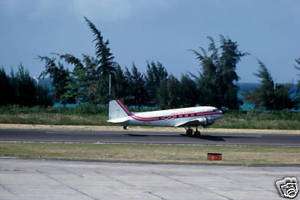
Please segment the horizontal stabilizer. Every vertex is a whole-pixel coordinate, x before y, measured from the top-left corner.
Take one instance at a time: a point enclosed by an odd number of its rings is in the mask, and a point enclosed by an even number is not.
[[[106,122],[113,123],[126,123],[128,121],[128,117],[123,117],[125,118],[120,118],[110,119]]]

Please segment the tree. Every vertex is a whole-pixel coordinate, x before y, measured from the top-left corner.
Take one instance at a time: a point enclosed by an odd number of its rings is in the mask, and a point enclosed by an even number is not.
[[[271,75],[266,66],[261,61],[257,61],[259,62],[259,67],[258,73],[254,73],[260,80],[260,87],[258,88],[254,91],[249,94],[247,98],[251,101],[255,103],[256,107],[262,107],[267,109],[268,110],[281,110],[287,108],[293,108],[295,105],[295,101],[290,97],[290,93],[289,93],[291,86],[292,85],[286,84],[275,84]]]
[[[71,80],[69,70],[64,68],[64,67],[61,62],[56,63],[56,59],[45,56],[39,56],[39,59],[45,63],[45,70],[40,74],[40,78],[44,78],[48,76],[51,78],[53,87],[54,87],[54,100],[62,103],[63,104],[76,102],[75,101],[74,95],[71,95],[67,94]]]
[[[236,67],[241,58],[248,54],[241,52],[238,48],[238,44],[230,39],[220,35],[220,45],[221,46],[217,47],[215,42],[212,37],[208,37],[209,43],[208,50],[203,49],[205,48],[200,47],[200,51],[192,50],[196,58],[199,62],[202,68],[202,70],[199,77],[196,77],[198,83],[199,99],[200,104],[213,105],[220,107],[225,106],[232,109],[237,109],[240,103],[237,96],[238,88],[236,84],[239,78],[236,72]]]
[[[267,109],[273,109],[274,107],[274,100],[275,96],[274,89],[275,85],[270,73],[265,65],[260,61],[258,61],[260,67],[257,74],[256,72],[254,75],[257,76],[260,80],[260,87],[251,93],[250,94],[248,97],[249,100],[255,103],[256,107],[264,107]]]
[[[131,104],[140,106],[145,104],[146,102],[147,96],[147,92],[146,92],[144,75],[138,71],[138,70],[135,64],[133,63],[131,70],[130,72],[128,68],[126,68],[125,75],[128,85],[129,96],[127,100],[128,103]]]
[[[12,103],[13,99],[14,89],[12,86],[10,77],[7,75],[4,69],[5,68],[0,68],[0,94],[3,94],[1,95],[0,96],[0,105],[6,105]]]
[[[37,94],[36,84],[35,80],[30,76],[28,71],[26,70],[25,69],[23,65],[21,64],[18,68],[18,70],[15,75],[13,79],[13,80],[15,84],[15,93],[16,101],[18,105],[27,106],[31,106],[36,105],[36,92]]]
[[[90,29],[95,37],[93,41],[95,44],[95,49],[96,49],[95,53],[98,60],[97,73],[99,79],[97,89],[97,96],[99,100],[99,101],[103,103],[108,101],[109,100],[108,91],[108,85],[109,75],[113,75],[115,71],[115,68],[116,64],[114,61],[114,57],[109,47],[109,42],[108,40],[104,41],[103,37],[100,31],[88,18],[84,17],[85,20]]]
[[[66,92],[63,96],[63,98],[68,99],[73,99],[77,102],[84,102],[88,101],[88,96],[87,83],[88,79],[85,66],[82,63],[80,59],[70,54],[61,54],[63,55],[59,55],[59,58],[70,64],[74,66],[73,70],[70,74],[70,80],[66,86],[67,91]]]
[[[37,84],[36,93],[37,91],[36,98],[36,104],[39,105],[44,106],[48,106],[53,105],[53,99],[50,93],[48,88],[43,86],[44,85]]]
[[[82,60],[69,53],[61,54],[56,54],[59,60],[57,63],[56,58],[43,57],[39,56],[40,60],[45,62],[45,69],[40,77],[45,77],[49,75],[53,82],[55,93],[55,100],[65,103],[84,102],[89,102],[95,104],[105,103],[109,100],[108,91],[108,87],[109,75],[114,76],[117,63],[114,62],[114,57],[111,52],[109,46],[109,40],[104,40],[100,31],[88,18],[84,17],[85,21],[95,37],[93,41],[95,44],[95,52],[96,58],[83,54],[83,58]],[[73,69],[70,73],[68,69],[65,69],[61,61],[65,64],[73,65]]]
[[[238,109],[240,104],[237,94],[238,92],[237,80],[238,82],[239,78],[236,72],[236,68],[238,63],[241,59],[243,56],[247,55],[247,53],[241,52],[238,48],[238,44],[230,39],[225,37],[221,35],[220,37],[221,39],[221,44],[220,48],[221,50],[220,63],[221,67],[219,67],[219,77],[218,82],[219,88],[219,92],[222,100],[227,107],[233,109]]]
[[[168,78],[162,81],[158,91],[159,102],[160,108],[164,109],[169,108],[173,108],[180,107],[182,104],[180,96],[181,88],[180,81],[173,76],[174,75],[169,75]]]
[[[120,65],[117,65],[115,71],[115,73],[113,77],[113,81],[111,81],[115,84],[112,84],[113,90],[113,97],[118,99],[121,98],[125,98],[129,95],[130,91],[128,89],[130,86],[122,69]]]
[[[296,95],[296,100],[298,103],[299,106],[300,104],[300,79],[299,79],[297,84]],[[296,63],[295,68],[300,71],[300,58],[299,58],[295,60]],[[297,75],[300,77],[300,74]]]
[[[161,62],[154,62],[152,61],[151,63],[147,63],[147,69],[145,77],[146,83],[146,87],[149,97],[149,102],[153,103],[151,104],[156,104],[158,103],[157,98],[157,90],[159,89],[161,82],[167,79],[168,75],[168,73],[166,69]]]
[[[186,75],[182,75],[180,81],[180,92],[179,90],[181,106],[186,107],[190,106],[194,106],[197,104],[198,100],[198,92],[196,83],[189,75],[185,74]]]

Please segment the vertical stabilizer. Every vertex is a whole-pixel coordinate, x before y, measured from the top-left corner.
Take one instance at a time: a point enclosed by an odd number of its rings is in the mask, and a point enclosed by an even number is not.
[[[120,118],[124,118],[131,115],[131,113],[125,105],[119,100],[113,100],[109,102],[109,120],[117,119]]]

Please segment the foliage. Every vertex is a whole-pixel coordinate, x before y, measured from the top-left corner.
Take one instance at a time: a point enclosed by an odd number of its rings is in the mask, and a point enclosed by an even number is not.
[[[89,110],[97,110],[96,107],[100,105],[106,105],[110,99],[124,99],[127,104],[140,107],[145,106],[165,108],[184,107],[199,105],[209,105],[219,107],[226,107],[230,109],[238,109],[242,102],[238,98],[238,88],[237,84],[239,77],[236,71],[237,66],[246,53],[239,50],[238,43],[220,34],[220,40],[217,44],[212,37],[208,37],[209,44],[207,49],[201,47],[197,50],[192,51],[201,67],[199,75],[189,74],[182,74],[179,79],[169,73],[161,62],[157,61],[147,62],[146,73],[140,72],[134,63],[130,69],[124,69],[116,62],[109,46],[109,40],[103,38],[102,32],[87,18],[83,17],[86,23],[93,36],[93,42],[95,49],[94,56],[83,54],[80,58],[70,53],[56,54],[49,56],[39,56],[40,61],[44,62],[44,69],[39,78],[50,79],[52,83],[51,91],[35,81],[24,67],[20,66],[17,72],[8,76],[3,69],[0,69],[0,90],[1,94],[0,105],[14,104],[28,106],[42,105],[47,106],[54,102],[66,105],[70,103],[77,105],[78,109]],[[259,107],[263,107],[269,110],[273,109],[278,110],[295,107],[296,101],[290,94],[291,84],[276,84],[264,64],[259,61],[260,69],[256,75],[261,81],[261,86],[247,97]],[[112,81],[111,96],[109,96],[109,76]],[[300,57],[296,62],[296,68],[300,71]],[[298,85],[298,97],[300,102],[300,79]]]
[[[147,63],[147,69],[145,77],[146,85],[146,91],[147,89],[150,104],[157,104],[160,102],[157,100],[158,96],[158,90],[162,82],[166,80],[168,76],[168,73],[166,69],[163,65],[162,63],[152,61],[151,63]]]
[[[294,107],[296,103],[290,96],[289,92],[291,88],[290,84],[275,84],[270,73],[265,65],[260,61],[258,61],[260,67],[258,71],[255,75],[260,79],[261,83],[260,87],[255,90],[248,95],[248,99],[253,102],[254,102],[257,107],[262,107],[267,109],[268,110],[276,110],[289,109]]]
[[[45,70],[40,74],[40,78],[45,78],[48,76],[51,78],[53,87],[54,87],[54,99],[55,101],[59,101],[64,104],[68,103],[72,103],[76,101],[73,95],[67,94],[69,86],[71,83],[71,79],[70,75],[69,70],[64,68],[63,64],[60,62],[56,62],[56,58],[52,58],[45,56],[39,56],[39,59],[44,62],[45,66]]]
[[[83,103],[87,102],[95,104],[105,103],[109,100],[108,91],[108,76],[110,75],[115,76],[116,67],[115,69],[116,63],[113,61],[114,57],[110,51],[108,40],[104,41],[102,34],[92,22],[85,17],[85,21],[95,37],[93,41],[95,44],[95,52],[96,58],[83,54],[83,58],[82,60],[69,53],[63,54],[56,54],[57,58],[50,58],[46,56],[38,57],[45,62],[45,69],[40,76],[45,78],[48,74],[52,80],[56,102],[60,102],[64,104],[69,103],[81,102]],[[70,72],[64,67],[64,63],[73,66],[73,70]],[[58,58],[59,62],[55,62]]]
[[[247,55],[247,53],[241,52],[238,48],[238,44],[230,39],[220,35],[220,45],[218,48],[213,38],[209,37],[208,38],[210,42],[209,45],[208,50],[203,49],[205,48],[200,47],[200,51],[192,50],[196,57],[202,67],[202,72],[199,77],[195,77],[197,78],[199,93],[199,102],[202,104],[211,105],[215,105],[219,107],[225,106],[231,109],[238,109],[240,103],[237,96],[238,88],[236,84],[239,78],[236,72],[236,67],[239,62],[243,56]]]
[[[125,76],[128,84],[128,88],[129,94],[126,100],[126,103],[140,106],[144,104],[145,104],[147,97],[147,92],[145,86],[145,79],[144,75],[140,72],[138,70],[135,64],[133,64],[131,70],[130,70],[127,68],[126,67]]]
[[[159,100],[160,101],[159,104],[162,109],[180,107],[182,104],[180,97],[181,87],[180,81],[177,79],[172,75],[169,76],[169,77],[161,82],[160,87],[158,92]]]
[[[188,107],[195,106],[198,102],[198,94],[197,85],[196,83],[189,75],[185,74],[181,76],[180,83],[180,92],[179,90],[181,106],[184,107]]]
[[[99,102],[103,103],[108,102],[109,98],[110,98],[108,94],[108,85],[109,75],[110,75],[114,76],[116,63],[114,61],[114,57],[109,47],[109,42],[107,39],[105,42],[101,33],[97,28],[90,20],[85,17],[86,18],[84,18],[87,23],[87,24],[94,35],[94,40],[96,52],[96,57],[98,60],[97,64],[98,62],[97,70],[96,70],[99,80],[97,84],[97,90],[98,98]]]
[[[0,101],[0,105],[11,105],[16,104],[24,106],[29,106],[40,105],[45,106],[52,105],[52,98],[47,88],[40,85],[30,76],[29,72],[25,69],[23,65],[20,65],[16,73],[12,72],[10,76],[6,74],[3,68],[0,69],[0,95],[1,93]]]
[[[0,68],[0,101],[0,105],[5,105],[10,104],[13,100],[14,93],[14,89],[12,85],[11,78],[8,76],[3,68]]]
[[[298,104],[300,104],[300,77],[299,79],[297,85],[297,95],[296,96]],[[300,58],[299,58],[295,60],[296,63],[295,68],[300,71]],[[300,74],[298,74],[299,78],[300,76]]]

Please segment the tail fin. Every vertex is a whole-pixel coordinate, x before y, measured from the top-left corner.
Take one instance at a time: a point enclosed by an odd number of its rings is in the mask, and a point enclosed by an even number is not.
[[[109,103],[109,120],[120,118],[123,118],[131,115],[131,113],[125,105],[119,100],[111,100]]]

